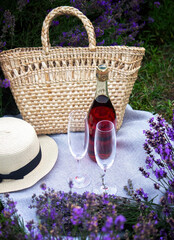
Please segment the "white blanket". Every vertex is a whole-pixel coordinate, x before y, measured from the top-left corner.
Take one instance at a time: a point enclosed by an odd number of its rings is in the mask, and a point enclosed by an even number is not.
[[[117,155],[113,166],[106,172],[106,180],[109,179],[116,184],[118,190],[116,195],[123,196],[127,196],[123,188],[127,183],[128,178],[132,180],[135,189],[142,187],[145,192],[149,193],[149,198],[151,199],[159,193],[153,188],[153,182],[144,178],[138,168],[145,165],[146,154],[143,148],[143,144],[145,141],[145,137],[143,133],[143,130],[149,129],[148,120],[152,117],[152,113],[134,110],[127,104],[123,123],[121,128],[117,134]],[[41,183],[46,183],[47,186],[56,190],[69,191],[69,188],[67,180],[69,173],[76,169],[77,164],[70,152],[68,145],[67,134],[50,135],[57,143],[59,152],[57,161],[54,167],[49,174],[48,174],[32,187],[24,190],[12,193],[10,195],[17,203],[18,212],[24,220],[25,223],[32,219],[36,220],[35,209],[30,209],[29,207],[33,193],[40,194],[42,191],[40,187]],[[101,180],[102,171],[97,164],[92,161],[86,156],[82,161],[82,170],[88,173],[92,179],[92,184],[78,192],[88,191],[92,191],[92,185]]]

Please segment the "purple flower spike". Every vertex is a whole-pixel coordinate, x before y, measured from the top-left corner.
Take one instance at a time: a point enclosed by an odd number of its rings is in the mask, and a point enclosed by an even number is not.
[[[173,120],[172,124],[172,128],[168,126],[167,129],[167,134],[171,141],[174,141],[174,120]],[[174,114],[173,113],[173,117],[174,119]]]
[[[43,183],[40,185],[41,189],[45,191],[46,189],[47,188],[45,183]]]
[[[170,191],[167,191],[167,197],[168,203],[172,204],[173,206],[174,202],[174,192]]]
[[[154,6],[158,8],[160,7],[160,2],[154,2]]]
[[[10,81],[7,79],[1,80],[0,78],[0,87],[5,88],[11,87],[10,86]]]
[[[19,11],[22,11],[25,6],[29,3],[29,0],[18,0],[17,3]]]
[[[160,117],[162,116],[152,117],[149,121],[150,130],[143,131],[146,137],[145,143],[143,145],[145,151],[147,155],[145,163],[147,169],[151,169],[157,180],[155,180],[150,177],[155,183],[154,188],[163,192],[163,190],[167,191],[167,189],[173,191],[174,187],[173,170],[174,172],[174,149],[172,141],[174,141],[174,109],[173,112],[172,126],[169,125],[164,118]],[[143,167],[140,167],[139,169],[143,175],[143,176],[148,177],[151,175],[145,171]],[[170,205],[173,200],[173,196],[170,192],[168,201]],[[165,208],[166,215],[168,210]]]
[[[53,20],[52,23],[53,26],[55,26],[59,25],[59,21]]]
[[[141,188],[139,189],[137,189],[136,192],[138,195],[146,201],[148,200],[148,194],[144,192],[145,191]]]
[[[148,21],[149,23],[153,23],[155,21],[152,17],[148,17]]]
[[[122,215],[118,215],[120,216],[117,216],[115,220],[115,224],[118,229],[119,230],[123,230],[124,228],[124,223],[126,222],[126,218]]]
[[[166,177],[167,175],[167,173],[164,168],[159,168],[161,169],[156,169],[154,172],[155,175],[158,180],[162,180],[161,179]]]
[[[73,187],[73,181],[71,179],[69,182],[69,188],[72,189]]]
[[[84,212],[83,208],[82,208],[79,206],[75,206],[72,210],[72,214],[71,221],[73,225],[77,225],[81,223],[81,219],[83,216],[83,210]]]
[[[105,233],[109,232],[113,225],[113,218],[108,216],[106,220],[105,224],[102,228],[102,232],[106,232]]]

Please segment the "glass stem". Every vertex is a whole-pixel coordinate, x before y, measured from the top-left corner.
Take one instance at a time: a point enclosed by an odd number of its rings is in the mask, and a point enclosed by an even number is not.
[[[77,171],[78,176],[76,177],[81,178],[81,163],[80,162],[82,161],[78,160],[77,161],[77,166],[78,164]]]
[[[102,176],[102,182],[103,188],[106,192],[107,189],[107,186],[105,185],[105,181],[106,169],[104,169],[104,174]]]

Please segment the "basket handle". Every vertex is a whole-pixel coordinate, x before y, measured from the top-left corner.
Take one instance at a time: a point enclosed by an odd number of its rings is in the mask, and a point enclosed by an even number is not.
[[[88,18],[80,11],[77,9],[73,7],[65,6],[61,6],[63,7],[58,7],[53,9],[46,17],[43,23],[41,35],[41,39],[43,50],[44,50],[46,54],[48,54],[50,46],[49,33],[49,28],[53,19],[57,17],[58,16],[66,14],[69,15],[77,16],[82,22],[87,32],[89,44],[89,48],[91,51],[95,51],[96,47],[96,40],[95,35],[94,28],[92,24]]]

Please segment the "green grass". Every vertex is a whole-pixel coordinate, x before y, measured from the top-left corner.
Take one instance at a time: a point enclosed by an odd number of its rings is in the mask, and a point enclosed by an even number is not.
[[[173,53],[174,51],[174,43],[167,43],[160,46],[145,45],[146,53],[142,63],[142,67],[139,71],[137,82],[136,80],[132,93],[130,97],[130,105],[135,109],[140,110],[144,110],[149,111],[154,113],[158,113],[165,117],[167,121],[170,121],[172,117],[172,110],[174,107],[174,57]]]

